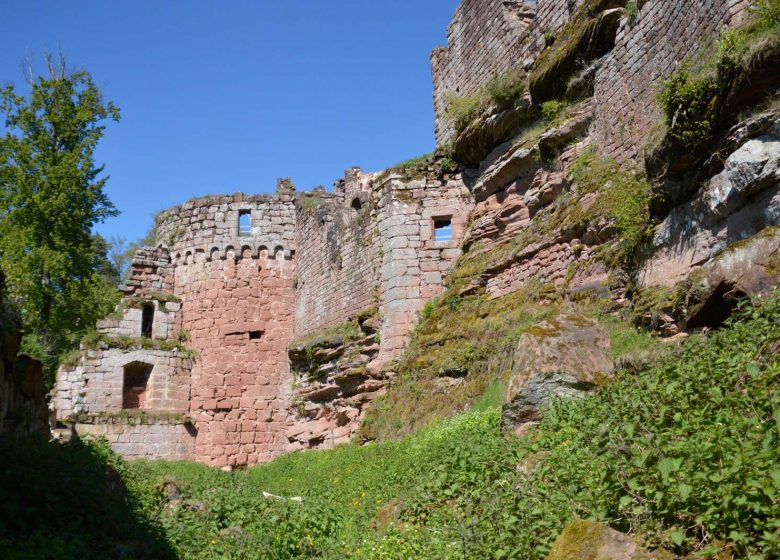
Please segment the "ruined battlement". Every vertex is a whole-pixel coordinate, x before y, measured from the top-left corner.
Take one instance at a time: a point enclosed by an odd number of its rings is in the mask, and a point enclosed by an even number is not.
[[[289,260],[294,252],[295,209],[291,192],[283,190],[274,195],[246,195],[240,192],[230,196],[211,196],[194,199],[161,213],[156,220],[157,243],[170,251],[174,265],[185,265],[200,259],[227,258],[229,253],[241,257],[248,249],[250,255],[258,256],[263,250],[274,259],[279,251]]]

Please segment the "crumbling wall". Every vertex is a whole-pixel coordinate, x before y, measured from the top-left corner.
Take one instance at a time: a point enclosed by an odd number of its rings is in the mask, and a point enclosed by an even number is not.
[[[158,293],[171,293],[173,288],[173,267],[168,249],[162,247],[144,247],[137,250],[131,262],[128,277],[121,289],[127,296],[141,296]]]
[[[58,373],[54,402],[57,418],[66,419],[79,414],[120,413],[123,409],[123,392],[125,384],[125,366],[136,363],[148,364],[151,368],[144,409],[188,414],[190,398],[190,370],[192,359],[179,356],[177,351],[136,348],[130,349],[112,348],[103,343],[101,347],[85,350],[75,365],[63,365]]]
[[[44,434],[48,432],[48,412],[45,399],[46,389],[41,363],[27,355],[18,355],[21,336],[18,330],[7,324],[0,329],[0,433],[39,433]]]
[[[92,416],[84,415],[78,418],[73,427],[79,436],[104,437],[113,450],[127,459],[166,460],[192,460],[194,456],[195,431],[188,419],[172,416],[151,415],[143,417],[107,415],[98,415]]]
[[[312,193],[300,194],[297,199],[297,218],[295,240],[297,248],[296,267],[295,335],[300,337],[322,328],[341,324],[365,310],[378,306],[379,267],[380,263],[378,232],[376,225],[376,207],[369,191],[372,177],[355,168],[347,171],[345,180],[338,182],[332,194],[318,188]]]
[[[473,94],[493,77],[515,68],[527,66],[545,45],[546,38],[555,34],[568,20],[583,0],[549,0],[527,1],[487,0],[464,0],[456,11],[448,28],[447,45],[435,48],[431,55],[431,61],[434,91],[433,98],[435,117],[436,145],[441,146],[453,139],[454,127],[445,116],[450,95],[467,96]]]
[[[617,33],[615,47],[606,57],[595,78],[595,109],[594,138],[599,146],[600,152],[621,161],[627,161],[640,155],[662,118],[656,99],[661,81],[668,78],[681,63],[693,60],[703,47],[717,38],[720,30],[742,22],[750,2],[742,0],[648,0],[639,10],[634,19],[624,18]]]

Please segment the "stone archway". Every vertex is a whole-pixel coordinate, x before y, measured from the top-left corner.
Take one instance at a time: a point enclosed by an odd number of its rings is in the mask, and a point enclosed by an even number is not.
[[[145,362],[135,361],[124,365],[123,391],[123,396],[122,409],[146,409],[146,404],[150,377],[154,366]]]

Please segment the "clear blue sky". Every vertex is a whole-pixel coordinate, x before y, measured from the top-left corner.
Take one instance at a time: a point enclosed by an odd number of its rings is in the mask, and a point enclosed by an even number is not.
[[[236,192],[273,193],[277,177],[291,176],[300,191],[322,184],[329,188],[347,167],[357,165],[372,172],[434,149],[429,53],[433,47],[446,41],[446,27],[460,0],[3,0],[0,21],[0,81],[22,84],[21,61],[30,52],[41,68],[41,52],[63,50],[73,66],[88,68],[106,96],[122,109],[122,122],[110,125],[97,155],[110,177],[107,192],[122,214],[97,227],[106,236],[120,234],[133,241],[149,228],[152,213],[199,195]]]

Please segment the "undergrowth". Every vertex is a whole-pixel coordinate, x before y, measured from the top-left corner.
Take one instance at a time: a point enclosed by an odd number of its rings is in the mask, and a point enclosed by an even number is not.
[[[650,547],[663,547],[680,557],[707,558],[722,550],[738,558],[769,560],[780,555],[780,469],[776,463],[780,440],[780,363],[780,296],[743,307],[723,329],[687,343],[680,355],[666,357],[637,375],[621,372],[615,382],[585,400],[555,400],[542,422],[523,439],[502,436],[499,407],[491,406],[434,424],[403,440],[363,446],[345,445],[330,451],[294,453],[250,470],[228,473],[191,463],[111,461],[123,478],[137,519],[155,523],[181,559],[338,559],[467,558],[543,560],[560,531],[574,518],[594,519],[638,536]],[[23,498],[14,481],[3,480],[0,508],[5,531],[0,542],[24,551],[30,546],[29,533],[8,533],[9,514]],[[72,522],[82,509],[58,510],[49,523]],[[173,479],[182,497],[169,502],[162,487]]]

